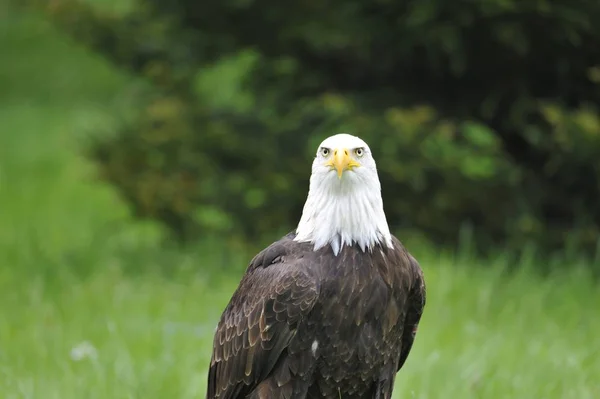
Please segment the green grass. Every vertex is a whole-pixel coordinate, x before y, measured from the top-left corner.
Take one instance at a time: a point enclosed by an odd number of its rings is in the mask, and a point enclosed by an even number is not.
[[[239,276],[234,274],[218,283],[197,273],[168,279],[151,272],[134,278],[125,276],[114,261],[84,281],[65,276],[50,285],[35,275],[2,287],[2,315],[9,322],[0,328],[1,361],[0,382],[7,397],[58,398],[191,398],[203,396],[213,328]],[[430,298],[413,353],[398,378],[396,397],[435,398],[596,398],[600,394],[597,377],[600,372],[597,332],[600,327],[596,305],[600,296],[584,274],[568,273],[551,280],[540,280],[527,273],[504,279],[498,277],[498,270],[473,272],[469,267],[458,267],[449,260],[424,257]],[[94,353],[79,360],[73,352],[85,347],[85,342],[94,347]]]
[[[0,45],[11,60],[0,64],[0,362],[0,398],[76,399],[85,398],[203,398],[213,330],[252,253],[226,256],[227,249],[203,242],[179,252],[157,247],[162,231],[151,223],[133,220],[127,207],[114,190],[93,179],[93,168],[78,152],[79,140],[92,129],[110,131],[115,121],[110,117],[113,105],[128,78],[112,71],[103,61],[61,37],[36,17],[19,13],[1,21]],[[475,260],[415,247],[414,252],[423,265],[429,290],[427,307],[412,354],[397,380],[395,398],[600,398],[600,288],[585,271],[585,265],[569,265],[545,278],[535,274],[531,261],[524,259],[514,273],[507,273],[508,260],[500,258],[484,265]]]

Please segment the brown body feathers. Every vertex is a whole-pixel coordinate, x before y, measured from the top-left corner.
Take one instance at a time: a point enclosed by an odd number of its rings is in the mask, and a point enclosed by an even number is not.
[[[345,246],[336,257],[329,246],[314,251],[311,244],[292,241],[295,234],[291,233],[262,251],[253,259],[219,322],[215,335],[208,379],[207,399],[270,398],[391,398],[395,376],[410,352],[425,303],[425,286],[421,269],[416,261],[394,237],[392,249],[377,244],[371,252],[363,252],[358,248]]]

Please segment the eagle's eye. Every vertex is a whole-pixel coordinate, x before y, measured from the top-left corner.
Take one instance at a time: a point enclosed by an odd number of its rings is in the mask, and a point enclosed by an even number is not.
[[[354,154],[355,153],[357,157],[362,157],[364,154],[364,149],[362,148],[357,148],[354,150]]]
[[[327,157],[330,153],[330,149],[326,148],[327,147],[322,147],[320,150],[320,152],[323,157]]]

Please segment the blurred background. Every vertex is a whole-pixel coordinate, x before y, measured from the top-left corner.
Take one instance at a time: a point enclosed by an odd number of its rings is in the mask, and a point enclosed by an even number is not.
[[[25,0],[0,3],[0,398],[204,398],[214,326],[254,253],[296,227],[307,192],[310,166],[319,141],[341,131],[366,139],[376,157],[389,226],[422,264],[428,287],[428,302],[412,354],[397,379],[395,398],[600,398],[600,281],[600,3],[589,0],[388,1],[341,0],[286,3],[267,0]]]

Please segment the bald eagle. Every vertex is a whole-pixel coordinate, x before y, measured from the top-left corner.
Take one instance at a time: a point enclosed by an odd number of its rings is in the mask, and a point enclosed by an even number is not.
[[[376,165],[369,146],[360,138],[345,133],[328,137],[319,146],[313,163],[308,196],[297,229],[264,249],[252,259],[238,287],[222,315],[216,329],[208,378],[207,399],[268,398],[391,398],[396,374],[404,364],[411,349],[425,304],[425,283],[420,265],[390,232],[384,211]]]

